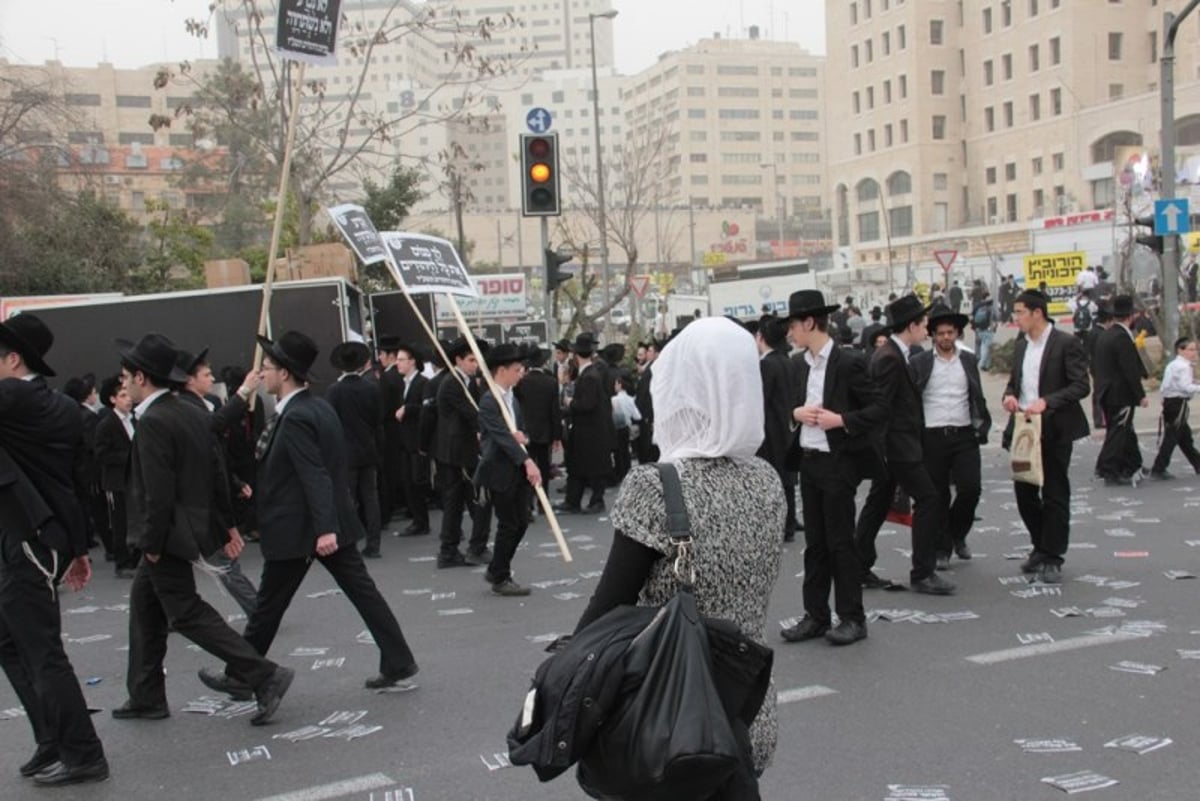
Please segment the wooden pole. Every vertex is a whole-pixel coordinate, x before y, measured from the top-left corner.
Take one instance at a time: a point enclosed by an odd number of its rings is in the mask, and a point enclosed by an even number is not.
[[[282,162],[277,204],[268,256],[258,330],[259,336],[266,336],[274,279],[276,255],[278,251],[285,211],[291,160],[294,147],[300,98],[302,93],[305,69],[305,62],[299,62],[295,84],[292,88],[292,95],[285,139],[285,147]],[[256,344],[253,368],[255,372],[260,371],[264,354],[261,344]],[[257,394],[252,394],[248,402],[252,411],[257,400]]]
[[[518,429],[498,386],[495,382],[475,339],[453,295],[447,295],[452,311],[472,351],[479,362],[479,368],[496,401],[510,432],[515,434]],[[555,537],[564,561],[572,563],[573,559],[557,518],[553,510],[543,484],[540,484],[534,488],[551,530]],[[525,446],[520,446],[527,452]]]

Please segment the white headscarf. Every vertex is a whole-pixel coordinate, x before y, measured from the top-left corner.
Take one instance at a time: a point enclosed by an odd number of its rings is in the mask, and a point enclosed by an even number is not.
[[[763,394],[758,352],[753,337],[739,325],[722,317],[709,317],[692,322],[667,346],[653,364],[651,390],[654,413],[654,441],[660,448],[662,462],[692,457],[713,458],[719,457],[742,458],[753,456],[762,444],[764,436]]]

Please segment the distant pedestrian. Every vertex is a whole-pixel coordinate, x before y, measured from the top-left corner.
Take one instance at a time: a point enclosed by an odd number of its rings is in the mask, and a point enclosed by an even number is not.
[[[1134,416],[1137,406],[1147,407],[1149,402],[1142,383],[1146,371],[1138,354],[1130,324],[1133,314],[1133,298],[1122,294],[1114,299],[1112,305],[1114,324],[1098,341],[1095,358],[1096,392],[1105,414],[1106,436],[1096,463],[1095,472],[1109,486],[1134,485],[1141,480],[1143,463],[1134,425]]]
[[[1161,424],[1162,438],[1161,445],[1151,470],[1151,477],[1161,480],[1173,478],[1167,470],[1174,450],[1177,445],[1196,473],[1200,475],[1200,454],[1195,447],[1189,422],[1189,401],[1200,389],[1200,384],[1195,383],[1194,368],[1197,361],[1197,345],[1195,341],[1185,337],[1177,340],[1175,344],[1175,357],[1166,367],[1161,388],[1163,407]]]

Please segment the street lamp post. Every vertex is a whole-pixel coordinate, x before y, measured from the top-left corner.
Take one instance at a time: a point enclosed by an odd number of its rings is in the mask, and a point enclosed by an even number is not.
[[[778,168],[776,162],[771,162],[766,164],[760,164],[760,168],[771,170],[772,178],[773,198],[778,224],[778,245],[780,256],[784,251],[784,218],[782,204],[782,194],[779,190],[778,175]]]
[[[600,241],[605,308],[611,303],[609,257],[602,153],[601,149],[600,116],[595,38],[595,20],[599,18],[612,20],[618,13],[615,8],[605,12],[588,14],[591,50],[591,59],[593,106],[597,173],[597,196],[599,217],[598,222]]]

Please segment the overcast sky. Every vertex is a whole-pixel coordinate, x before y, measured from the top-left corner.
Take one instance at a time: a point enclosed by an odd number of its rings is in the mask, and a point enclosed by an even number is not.
[[[37,63],[56,58],[71,66],[93,66],[104,59],[120,67],[139,67],[154,63],[216,56],[215,40],[202,45],[184,31],[183,21],[190,17],[205,18],[209,0],[0,0],[0,56],[13,62]],[[722,36],[742,37],[747,27],[758,24],[765,38],[794,40],[814,53],[824,53],[824,0],[613,0],[620,15],[614,20],[617,67],[627,75],[654,63],[662,52],[681,48],[719,31]],[[353,8],[355,0],[343,0],[345,8]]]

